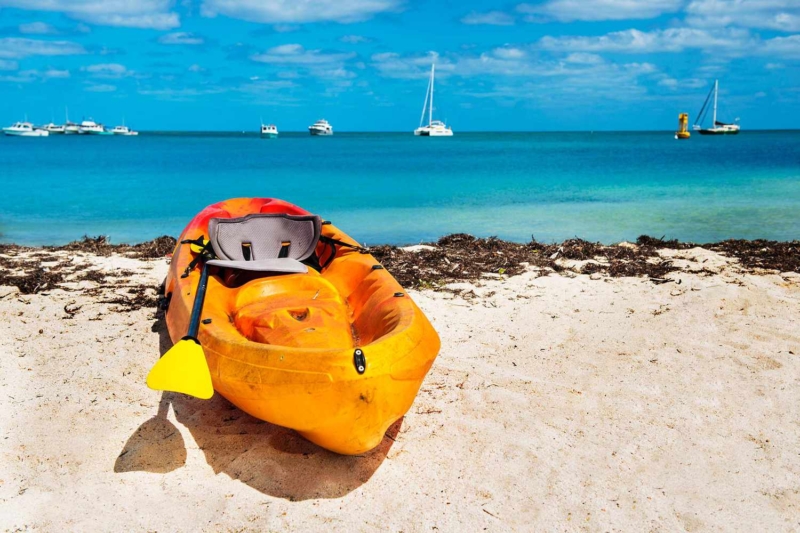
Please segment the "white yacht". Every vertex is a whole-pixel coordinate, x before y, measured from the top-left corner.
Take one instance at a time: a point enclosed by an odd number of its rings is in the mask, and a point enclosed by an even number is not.
[[[435,64],[432,64],[428,87],[426,93],[425,101],[420,120],[420,126],[414,130],[414,136],[427,136],[431,137],[436,136],[453,136],[452,129],[442,122],[432,119],[434,90]],[[426,108],[428,111],[428,124],[423,126]]]
[[[65,125],[57,125],[52,122],[41,127],[41,128],[47,131],[51,134],[65,134]]]
[[[39,137],[49,136],[49,132],[47,130],[35,128],[30,122],[18,122],[9,127],[3,128],[3,134],[10,136]]]
[[[129,136],[137,136],[139,133],[136,131],[131,130],[131,129],[124,125],[120,125],[122,126],[117,126],[113,128],[110,132],[114,135]]]
[[[108,135],[111,133],[109,131],[105,130],[102,124],[95,123],[92,119],[82,121],[79,127],[79,134],[102,135]]]
[[[262,122],[261,127],[260,134],[262,138],[277,138],[279,134],[276,126],[272,124],[263,124]]]
[[[325,120],[323,119],[316,122],[308,128],[311,135],[314,136],[326,136],[333,135],[333,131],[332,126]]]

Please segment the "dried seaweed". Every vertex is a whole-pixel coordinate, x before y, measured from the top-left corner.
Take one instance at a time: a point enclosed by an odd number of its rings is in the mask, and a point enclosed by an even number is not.
[[[94,237],[84,236],[82,240],[72,242],[64,246],[44,247],[48,250],[57,251],[83,252],[101,256],[108,256],[114,254],[120,254],[139,259],[154,259],[163,257],[173,252],[176,245],[176,239],[169,236],[162,236],[155,239],[134,245],[124,244],[111,244],[106,236],[98,236]]]
[[[745,240],[728,240],[703,246],[708,249],[738,259],[741,265],[750,269],[761,269],[776,270],[784,272],[800,272],[800,241],[780,242],[776,241],[758,240],[749,241]]]

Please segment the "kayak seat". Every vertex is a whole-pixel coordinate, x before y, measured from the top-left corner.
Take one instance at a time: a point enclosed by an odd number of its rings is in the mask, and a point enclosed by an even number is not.
[[[208,265],[245,271],[269,273],[307,273],[308,269],[302,262],[314,253],[321,234],[321,219],[314,215],[295,215],[267,213],[257,213],[238,218],[212,218],[209,222],[209,238],[213,249],[218,259],[208,261]]]

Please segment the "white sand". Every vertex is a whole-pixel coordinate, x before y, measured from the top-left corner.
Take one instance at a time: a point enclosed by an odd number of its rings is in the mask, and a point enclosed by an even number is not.
[[[310,444],[292,432],[252,419],[217,396],[208,402],[152,392],[144,384],[145,375],[164,347],[153,309],[114,314],[100,299],[60,290],[28,297],[0,287],[0,529],[58,531],[601,531],[792,531],[800,529],[800,281],[797,274],[756,276],[738,273],[735,265],[711,251],[672,252],[696,260],[687,264],[721,271],[721,275],[672,274],[680,282],[655,285],[647,280],[525,275],[466,287],[467,298],[433,292],[411,293],[439,330],[443,348],[412,409],[378,449],[363,457],[339,457]],[[136,269],[156,286],[166,271],[164,262],[125,261],[124,268]],[[70,320],[63,306],[82,306]],[[113,269],[113,259],[94,260]]]

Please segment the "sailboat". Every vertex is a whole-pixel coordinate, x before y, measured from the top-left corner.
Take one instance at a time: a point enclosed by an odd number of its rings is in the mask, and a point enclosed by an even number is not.
[[[453,136],[452,129],[440,121],[434,121],[432,117],[434,90],[435,64],[432,64],[428,87],[426,93],[425,101],[420,120],[420,126],[414,130],[414,136]],[[426,108],[428,111],[428,124],[423,126]]]
[[[715,84],[709,93],[702,107],[697,116],[697,120],[694,125],[694,130],[698,131],[701,135],[713,135],[738,134],[740,130],[738,123],[730,124],[717,121],[718,86],[719,88],[718,80],[715,80]],[[708,105],[712,95],[713,93],[713,110],[712,127],[708,128],[702,128],[701,124],[708,113],[709,107]],[[737,117],[736,122],[739,122]]]

